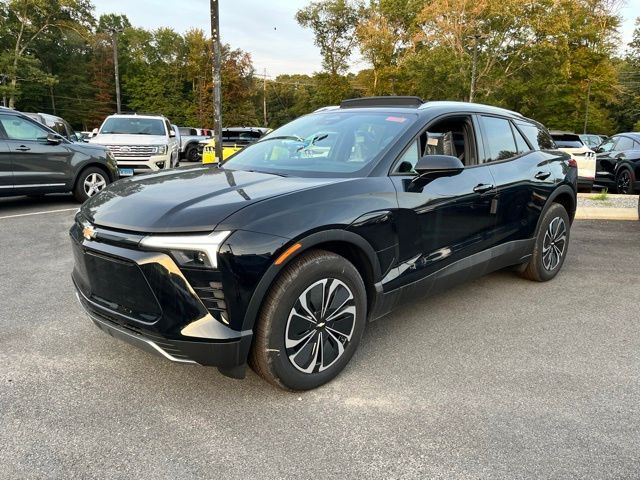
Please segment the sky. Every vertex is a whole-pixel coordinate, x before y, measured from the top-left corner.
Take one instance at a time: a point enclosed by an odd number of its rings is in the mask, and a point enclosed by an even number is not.
[[[222,41],[251,54],[257,74],[262,75],[265,69],[270,77],[288,73],[311,73],[322,70],[319,49],[314,45],[312,32],[299,26],[294,17],[296,11],[308,4],[310,0],[220,0],[220,32]],[[94,0],[97,15],[108,13],[125,14],[134,26],[150,29],[170,27],[181,33],[193,28],[202,28],[208,35],[210,31],[209,0]],[[620,12],[624,19],[621,30],[622,42],[621,48],[631,40],[635,17],[640,16],[640,0],[627,0]],[[365,67],[355,51],[351,71],[356,71]]]

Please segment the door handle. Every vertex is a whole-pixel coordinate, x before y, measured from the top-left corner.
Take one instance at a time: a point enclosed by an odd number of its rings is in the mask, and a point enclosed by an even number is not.
[[[535,174],[535,178],[540,180],[544,180],[551,176],[551,172],[539,172]]]
[[[480,184],[473,188],[473,192],[480,193],[484,193],[489,191],[493,189],[495,185],[489,184]]]
[[[15,148],[16,151],[21,151],[23,152],[32,150],[30,148],[30,147],[23,145],[21,145]]]

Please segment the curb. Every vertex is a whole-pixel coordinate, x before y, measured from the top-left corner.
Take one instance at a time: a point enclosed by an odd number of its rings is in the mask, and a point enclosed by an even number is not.
[[[640,220],[640,216],[637,209],[629,208],[594,208],[580,207],[576,210],[575,219],[580,220],[619,220],[636,221]]]
[[[610,194],[606,196],[612,200],[619,199],[628,200],[631,204],[636,203],[637,207],[592,207],[578,206],[576,213],[575,218],[579,220],[615,220],[636,221],[640,221],[640,196],[636,195],[624,195]],[[578,198],[588,199],[594,195],[593,193],[578,193]]]

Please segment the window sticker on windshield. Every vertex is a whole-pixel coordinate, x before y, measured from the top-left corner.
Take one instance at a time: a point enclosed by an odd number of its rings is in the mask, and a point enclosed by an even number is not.
[[[403,117],[398,117],[390,116],[385,118],[386,121],[400,123],[404,123],[407,119]]]

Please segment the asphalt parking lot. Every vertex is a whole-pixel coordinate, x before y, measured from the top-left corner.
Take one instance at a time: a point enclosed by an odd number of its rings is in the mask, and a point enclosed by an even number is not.
[[[0,200],[0,478],[341,478],[640,478],[640,222],[576,221],[565,267],[554,281],[538,285],[505,272],[495,273],[428,300],[420,301],[368,326],[361,348],[343,374],[319,390],[298,394],[279,392],[250,372],[243,382],[222,377],[215,369],[175,365],[108,337],[92,325],[76,302],[70,278],[72,261],[67,232],[77,206],[69,196],[49,196],[39,200],[17,198]]]

